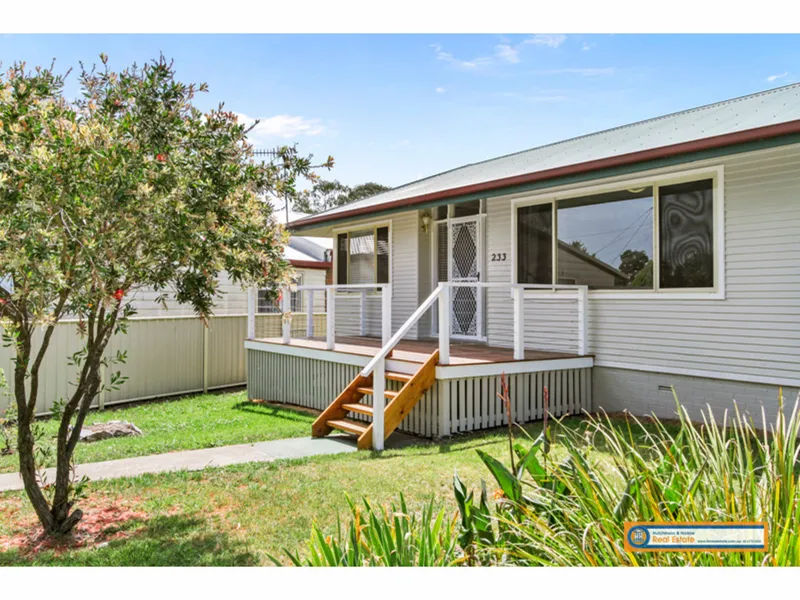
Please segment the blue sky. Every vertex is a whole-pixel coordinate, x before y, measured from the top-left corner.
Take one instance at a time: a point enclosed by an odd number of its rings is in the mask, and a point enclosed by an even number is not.
[[[800,36],[774,35],[423,35],[52,35],[42,36],[8,35],[0,36],[0,59],[5,64],[18,60],[47,65],[54,57],[61,68],[96,62],[97,53],[106,52],[115,68],[163,54],[175,59],[179,77],[186,81],[207,81],[211,92],[198,100],[204,109],[224,100],[229,109],[263,121],[252,141],[265,147],[297,141],[302,152],[335,156],[336,168],[327,176],[352,185],[371,180],[394,186],[460,165],[663,114],[791,83],[800,78]]]

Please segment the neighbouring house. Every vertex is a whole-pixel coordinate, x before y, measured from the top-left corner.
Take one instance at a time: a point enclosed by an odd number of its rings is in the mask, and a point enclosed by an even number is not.
[[[522,422],[543,417],[545,386],[549,392],[548,410],[557,416],[586,409],[675,416],[673,389],[694,418],[709,404],[719,418],[735,404],[760,422],[762,408],[770,420],[779,412],[779,385],[792,403],[800,382],[800,84],[796,84],[624,126],[453,169],[290,224],[293,233],[334,239],[333,283],[327,287],[327,325],[324,337],[286,324],[280,337],[260,337],[250,327],[247,345],[249,396],[291,402],[323,410],[312,431],[319,436],[338,428],[359,435],[359,446],[379,448],[394,428],[433,437],[501,425],[507,419],[498,397],[500,375],[505,373],[514,420]]]
[[[310,286],[323,286],[330,282],[332,267],[332,241],[325,237],[311,237],[291,236],[284,250],[282,258],[290,263],[294,271],[294,280],[297,285]],[[157,302],[158,292],[148,289],[136,290],[133,299],[133,304],[137,311],[137,317],[161,317],[194,316],[191,306],[181,305],[169,297],[166,301],[166,308]],[[233,283],[224,271],[220,276],[220,296],[215,305],[215,315],[245,315],[247,311],[247,290]],[[288,219],[296,220],[309,215],[291,210],[287,212],[284,202],[272,201],[275,220],[285,225]],[[266,290],[261,290],[258,295],[257,312],[261,314],[277,314],[281,312],[276,302],[267,300]],[[291,296],[291,307],[294,312],[304,312],[309,298],[302,299],[295,291]],[[324,314],[324,292],[314,295],[318,300],[313,309]],[[270,329],[277,327],[275,335],[281,334],[279,325],[270,324]],[[280,321],[271,318],[276,324]]]

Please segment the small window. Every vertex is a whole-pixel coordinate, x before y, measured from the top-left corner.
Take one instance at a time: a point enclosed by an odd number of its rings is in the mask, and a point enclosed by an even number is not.
[[[445,282],[449,280],[448,259],[449,248],[448,241],[448,233],[449,225],[446,223],[439,223],[437,231],[437,265],[437,282]]]
[[[478,200],[469,201],[452,205],[453,211],[452,217],[461,217],[479,215],[481,211],[481,201]]]
[[[345,233],[337,235],[337,284],[347,284],[348,264],[348,235]]]
[[[448,205],[442,205],[435,208],[435,220],[443,220],[447,219],[448,215]]]
[[[352,232],[349,236],[349,258],[350,262],[349,277],[348,283],[355,284],[366,284],[375,282],[375,254],[374,231],[371,229],[367,230]]]
[[[709,179],[701,181],[659,187],[659,244],[660,248],[659,285],[663,288],[706,288],[714,286],[713,202],[713,181]]]
[[[381,227],[376,230],[377,243],[376,246],[376,283],[389,283],[389,231],[388,227]]]
[[[390,283],[390,250],[389,227],[379,227],[338,234],[337,239],[337,262],[336,267],[337,283],[341,285],[352,284]]]
[[[279,296],[280,292],[274,284],[267,288],[258,290],[257,301],[257,312],[260,314],[274,314],[281,313],[282,308]],[[290,312],[302,312],[302,291],[290,291]],[[302,274],[297,274],[292,280],[294,285],[302,286]]]
[[[303,295],[302,291],[291,291],[290,302],[290,308],[291,312],[296,313],[302,312],[302,303]],[[302,286],[303,279],[301,274],[299,274],[293,278],[293,281],[296,286]]]
[[[258,290],[257,305],[257,312],[260,314],[270,314],[281,313],[278,300],[278,292],[274,285],[268,288]]]

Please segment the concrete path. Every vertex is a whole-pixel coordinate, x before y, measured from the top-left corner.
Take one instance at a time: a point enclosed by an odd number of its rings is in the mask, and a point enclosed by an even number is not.
[[[248,444],[234,445],[214,448],[175,452],[79,465],[77,469],[77,477],[87,476],[91,480],[100,480],[134,476],[143,474],[185,470],[192,471],[201,470],[207,467],[217,467],[254,462],[269,462],[281,459],[291,459],[322,455],[346,453],[356,451],[355,439],[349,436],[331,436],[323,438],[295,438]],[[24,489],[18,473],[0,474],[0,492]],[[52,481],[55,476],[54,469],[47,469],[48,479]]]

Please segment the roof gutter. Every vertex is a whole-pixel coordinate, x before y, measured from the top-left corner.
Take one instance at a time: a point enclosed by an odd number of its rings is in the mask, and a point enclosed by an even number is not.
[[[655,148],[519,175],[494,180],[415,196],[381,204],[357,208],[332,214],[322,214],[299,220],[288,225],[290,230],[302,229],[331,221],[335,221],[423,204],[433,201],[527,184],[604,169],[625,166],[637,163],[667,158],[683,154],[697,152],[800,133],[800,119],[788,122],[756,128]]]
[[[310,260],[292,259],[289,261],[292,266],[296,268],[319,269],[327,269],[332,268],[332,261],[318,261]]]

